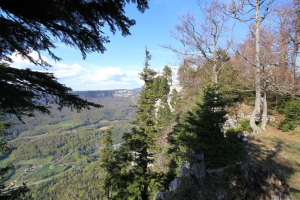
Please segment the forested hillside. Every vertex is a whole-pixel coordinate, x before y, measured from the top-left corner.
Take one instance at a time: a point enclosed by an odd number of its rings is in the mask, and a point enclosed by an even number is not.
[[[112,90],[110,91],[97,91],[75,92],[74,93],[89,101],[102,104],[104,107],[100,109],[85,110],[79,113],[66,109],[59,111],[54,105],[51,111],[51,115],[42,115],[37,113],[35,118],[24,117],[24,124],[16,119],[14,120],[15,124],[11,127],[7,133],[9,138],[8,145],[13,151],[7,158],[4,154],[1,158],[1,167],[6,165],[9,161],[13,163],[13,167],[4,181],[7,185],[11,182],[15,182],[14,184],[19,185],[23,182],[28,182],[28,184],[33,186],[40,182],[47,181],[47,184],[54,180],[60,182],[66,181],[65,178],[72,179],[72,183],[76,182],[80,183],[79,186],[88,189],[82,186],[84,179],[96,182],[97,180],[94,173],[84,168],[94,169],[95,163],[99,157],[99,150],[105,130],[110,126],[114,126],[113,139],[113,144],[123,143],[122,134],[130,129],[131,125],[130,123],[135,115],[135,109],[129,106],[136,104],[139,93],[132,90]],[[72,175],[66,175],[66,173],[72,174],[76,173],[85,178],[80,178],[81,181],[75,181],[79,177]],[[34,193],[43,194],[38,191],[45,186],[41,185]],[[37,199],[45,199],[45,196],[38,196]],[[73,193],[72,189],[69,193]]]

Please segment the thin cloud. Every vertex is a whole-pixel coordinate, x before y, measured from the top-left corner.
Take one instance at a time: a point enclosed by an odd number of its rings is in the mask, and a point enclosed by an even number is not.
[[[165,54],[169,55],[173,55],[173,52],[169,51],[157,50],[148,50],[152,53],[157,54],[162,54],[167,55]]]
[[[15,68],[22,69],[29,68],[35,71],[46,72],[52,73],[57,77],[59,82],[77,91],[82,90],[98,90],[121,89],[131,89],[141,87],[143,83],[139,78],[138,74],[139,72],[135,70],[124,70],[120,67],[108,66],[82,66],[76,63],[69,65],[61,62],[57,63],[50,61],[45,57],[42,58],[48,61],[53,67],[46,69],[34,65],[27,60],[23,59],[19,56],[15,54],[10,57],[15,61],[10,65]],[[31,56],[36,57],[37,53],[33,52]]]

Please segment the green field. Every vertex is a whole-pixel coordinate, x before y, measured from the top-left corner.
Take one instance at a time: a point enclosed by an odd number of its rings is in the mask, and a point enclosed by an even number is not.
[[[43,164],[50,163],[52,159],[52,157],[48,157],[39,159],[38,158],[27,160],[22,160],[15,164],[27,165],[30,164]]]
[[[74,120],[65,120],[67,121],[63,121],[57,124],[57,125],[62,126],[72,126],[76,124],[72,121]]]
[[[10,183],[8,182],[15,181],[17,180],[17,181],[22,183],[23,182],[19,180],[22,180],[23,176],[23,171],[21,170],[16,170],[18,171],[14,171],[16,172],[11,176],[9,180],[6,181],[7,185],[8,184]]]
[[[62,172],[66,169],[66,166],[60,165],[62,164],[57,165],[52,161],[52,157],[45,157],[47,158],[37,159],[24,160],[17,162],[19,163],[13,163],[13,165],[21,165],[21,167],[14,171],[14,173],[5,181],[6,183],[7,184],[12,181],[16,180],[18,182],[29,182],[42,180],[46,178],[52,177]],[[1,161],[0,165],[4,165],[13,159],[10,157]],[[25,168],[29,168],[32,170],[28,171],[30,172],[24,173]],[[32,168],[28,167],[30,166],[35,166]]]
[[[42,175],[40,174],[50,173],[52,172],[56,174],[62,172],[64,168],[65,167],[63,167],[60,165],[54,166],[50,164],[48,164],[46,165],[41,168],[37,168],[36,173],[36,175]]]
[[[0,160],[0,167],[4,167],[5,166],[14,159],[10,156],[2,160]]]

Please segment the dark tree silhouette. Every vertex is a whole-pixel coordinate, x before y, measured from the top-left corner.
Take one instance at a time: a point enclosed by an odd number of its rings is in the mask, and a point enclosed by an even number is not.
[[[115,33],[118,28],[124,36],[130,35],[129,28],[135,24],[135,20],[128,18],[125,14],[124,7],[131,2],[136,3],[139,11],[144,12],[148,7],[148,0],[76,0],[72,1],[64,0],[46,0],[42,1],[32,0],[2,0],[0,3],[0,59],[12,62],[10,55],[16,51],[23,57],[28,59],[35,64],[43,66],[49,66],[49,64],[43,60],[40,55],[40,51],[46,51],[54,60],[58,61],[61,59],[55,55],[51,49],[56,48],[55,42],[59,41],[74,48],[78,48],[81,52],[84,59],[87,53],[98,52],[104,53],[105,49],[104,44],[109,42],[109,39],[102,30],[105,25],[109,26],[111,32]],[[36,60],[30,56],[30,51],[37,51],[40,59]]]

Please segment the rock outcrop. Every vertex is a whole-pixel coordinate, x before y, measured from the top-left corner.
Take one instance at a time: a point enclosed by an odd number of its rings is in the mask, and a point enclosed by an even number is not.
[[[193,176],[198,180],[200,181],[204,179],[206,176],[206,168],[204,160],[204,153],[202,152],[198,154],[190,154],[190,177],[191,175]]]
[[[289,186],[285,183],[279,180],[270,170],[266,169],[261,166],[255,165],[240,162],[236,164],[237,173],[239,173],[237,177],[231,181],[231,185],[229,187],[233,188],[235,187],[239,189],[244,189],[244,199],[253,199],[262,200],[269,199],[276,200],[274,199],[283,200],[290,200],[289,193]]]
[[[238,126],[238,121],[230,118],[226,120],[222,126],[222,131],[225,132],[229,129],[229,128]]]
[[[271,171],[260,166],[241,162],[237,162],[235,165],[231,165],[221,169],[207,171],[205,168],[204,159],[204,154],[202,153],[190,155],[190,162],[182,164],[180,171],[180,176],[172,181],[169,188],[167,192],[160,191],[155,200],[180,200],[184,199],[195,200],[224,200],[229,199],[242,200],[246,199],[261,200],[290,200],[289,191],[289,186],[285,183],[279,180]]]

